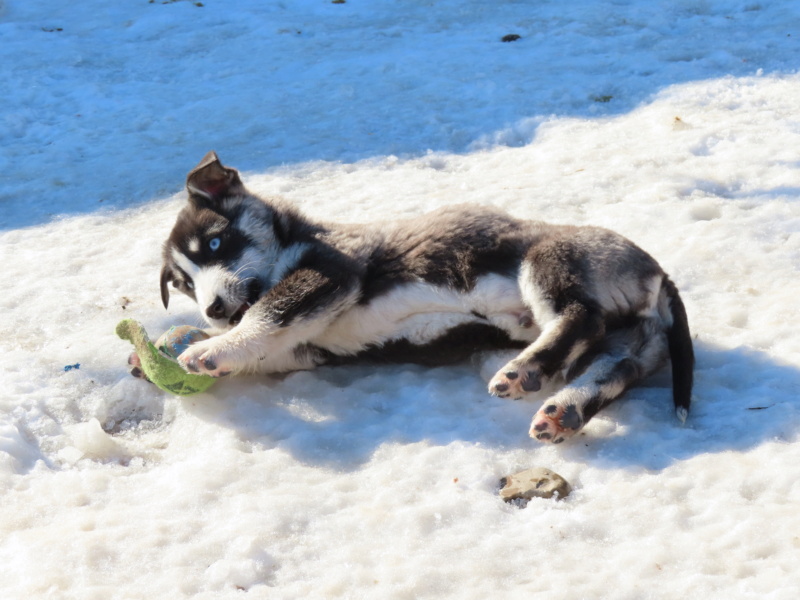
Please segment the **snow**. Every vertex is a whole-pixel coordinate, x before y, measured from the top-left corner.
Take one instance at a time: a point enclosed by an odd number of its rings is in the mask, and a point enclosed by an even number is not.
[[[795,600],[798,588],[800,473],[800,282],[800,5],[790,0],[723,0],[522,2],[349,0],[284,2],[60,3],[0,1],[0,261],[3,285],[0,333],[0,589],[3,598],[482,598],[538,594],[552,598],[703,598]],[[155,334],[174,324],[201,322],[190,300],[177,296],[164,312],[157,289],[161,245],[181,204],[184,175],[212,147],[259,193],[284,195],[316,218],[352,222],[409,216],[455,201],[493,204],[521,217],[613,227],[655,255],[682,290],[697,345],[695,404],[685,427],[672,414],[668,375],[660,374],[594,419],[579,438],[555,448],[528,439],[527,426],[539,403],[493,399],[475,366],[429,369],[410,366],[331,368],[279,378],[247,377],[219,382],[208,394],[178,400],[126,374],[128,347],[112,332],[119,319],[133,316]],[[521,510],[498,499],[499,478],[535,465],[554,469],[575,489],[564,501],[534,500]],[[523,36],[514,43],[499,42],[509,32]]]

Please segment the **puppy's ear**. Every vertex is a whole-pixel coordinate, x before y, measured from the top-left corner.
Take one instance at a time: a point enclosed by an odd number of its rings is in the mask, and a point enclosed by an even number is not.
[[[160,281],[160,286],[162,302],[165,308],[168,308],[169,300],[170,296],[168,284],[173,278],[172,272],[169,266],[165,264],[162,268],[161,272]]]
[[[198,199],[212,202],[220,198],[233,193],[243,193],[243,187],[238,172],[234,169],[223,166],[215,152],[211,150],[188,175],[186,184],[191,198]]]

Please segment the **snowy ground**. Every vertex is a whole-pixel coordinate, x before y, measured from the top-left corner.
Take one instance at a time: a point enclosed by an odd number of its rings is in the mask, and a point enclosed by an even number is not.
[[[520,2],[377,0],[256,2],[61,2],[0,0],[0,266],[4,288],[0,301],[0,597],[6,599],[251,598],[498,598],[503,597],[796,599],[800,583],[800,301],[800,4],[792,0],[723,0]],[[405,216],[461,201],[496,204],[521,217],[608,226],[624,233],[657,257],[682,290],[697,342],[696,405],[685,428],[672,415],[668,377],[659,376],[592,421],[582,437],[558,447],[540,446],[525,435],[538,403],[495,400],[471,365],[430,371],[415,367],[323,369],[279,379],[245,378],[220,382],[209,393],[181,401],[126,375],[127,345],[112,334],[121,317],[137,317],[152,332],[199,319],[189,299],[176,298],[166,313],[157,292],[161,245],[183,200],[180,189],[187,171],[212,147],[258,191],[286,196],[320,219],[358,221]],[[566,501],[536,500],[520,511],[496,496],[501,475],[541,465],[563,474],[576,488]],[[514,43],[499,42],[509,32],[523,36]]]

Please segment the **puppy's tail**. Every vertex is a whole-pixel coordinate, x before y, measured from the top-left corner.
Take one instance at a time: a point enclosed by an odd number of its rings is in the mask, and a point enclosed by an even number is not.
[[[668,348],[672,365],[673,398],[677,416],[684,424],[688,416],[691,403],[691,398],[695,360],[693,346],[686,311],[675,284],[666,276],[663,283],[663,289],[666,293],[672,317],[672,324],[667,331]]]

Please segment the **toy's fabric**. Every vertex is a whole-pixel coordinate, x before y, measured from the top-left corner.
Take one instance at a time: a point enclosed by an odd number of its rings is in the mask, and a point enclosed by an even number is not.
[[[124,319],[116,326],[116,333],[122,339],[130,341],[134,346],[141,362],[141,367],[148,379],[162,390],[177,395],[189,395],[205,391],[216,381],[212,376],[187,373],[175,359],[159,351],[150,340],[143,326],[138,322],[132,319]]]

